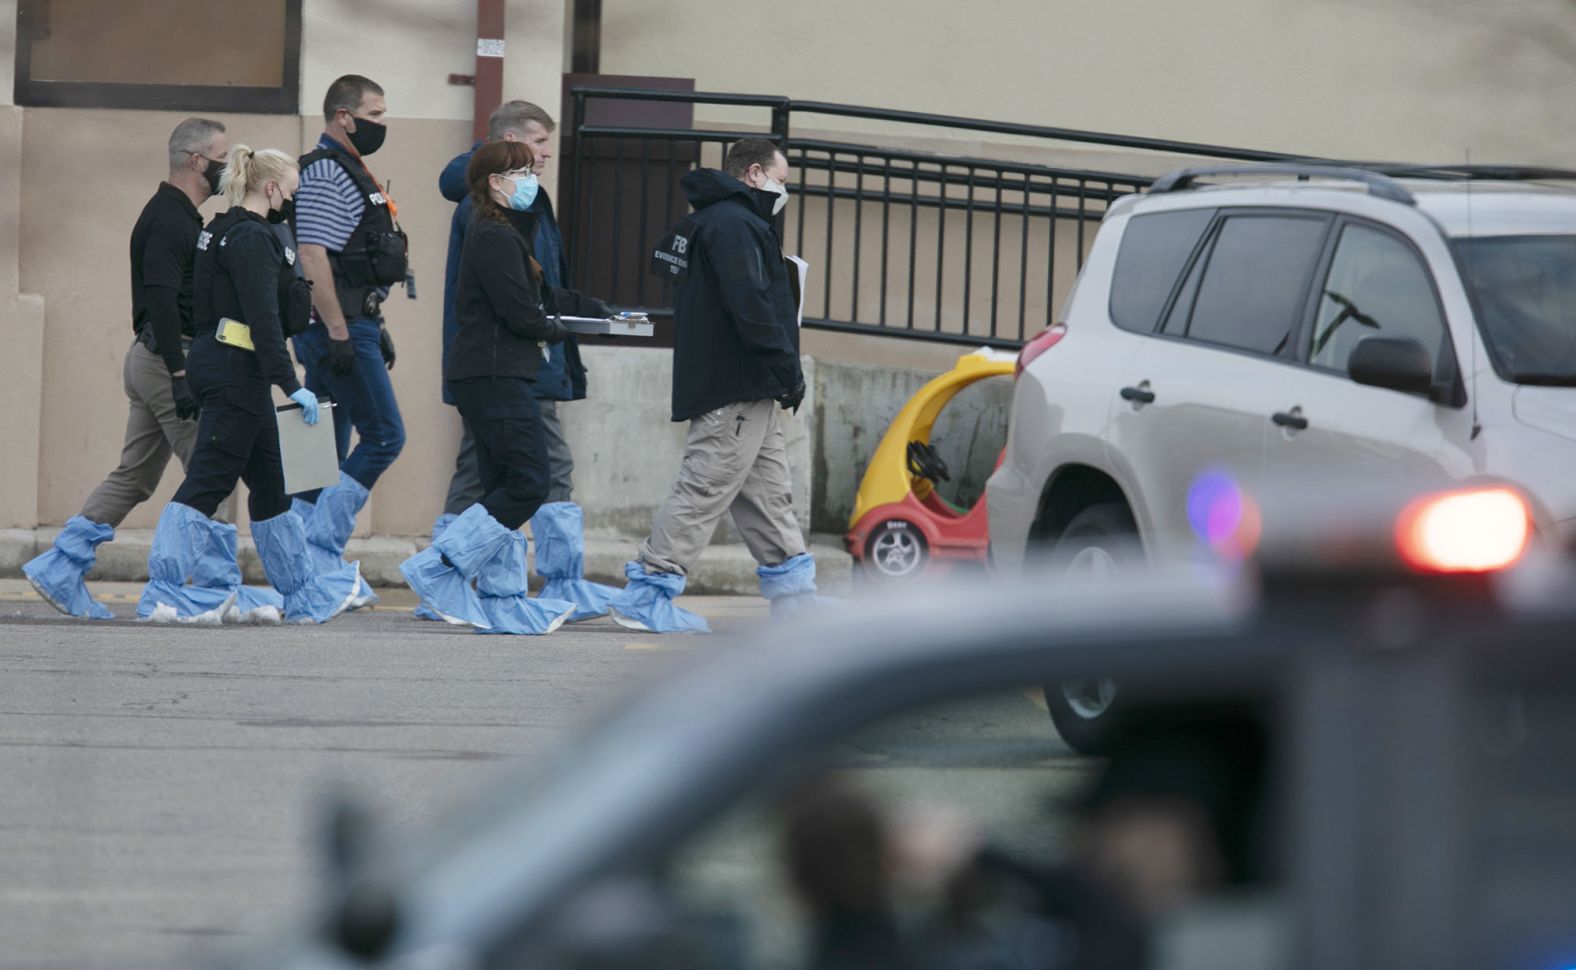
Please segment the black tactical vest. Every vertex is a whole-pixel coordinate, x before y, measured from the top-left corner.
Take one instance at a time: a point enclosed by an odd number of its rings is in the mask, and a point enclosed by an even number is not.
[[[250,218],[260,218],[237,205],[215,217],[199,234],[193,266],[193,322],[199,333],[216,329],[221,313],[215,309],[213,296],[216,271],[231,272],[224,262],[226,236],[233,227]],[[304,331],[310,322],[312,284],[294,271],[297,255],[293,248],[285,245],[274,232],[268,232],[281,261],[277,287],[280,323],[284,336],[288,338]],[[231,282],[227,304],[236,305],[238,301]],[[240,320],[250,325],[252,321]]]
[[[343,249],[329,254],[338,300],[347,322],[357,317],[377,315],[375,291],[405,280],[408,266],[407,237],[394,221],[385,195],[361,164],[341,151],[330,149],[318,149],[298,159],[302,172],[317,161],[328,159],[339,165],[355,185],[364,202],[361,218]]]

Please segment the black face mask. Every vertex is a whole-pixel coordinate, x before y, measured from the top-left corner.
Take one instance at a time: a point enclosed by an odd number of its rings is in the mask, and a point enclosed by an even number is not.
[[[293,221],[294,211],[294,199],[284,199],[277,209],[270,209],[267,215],[267,221],[271,224],[276,225]]]
[[[210,195],[215,196],[219,194],[220,179],[226,163],[208,158],[203,174],[210,189]]]
[[[383,144],[387,131],[386,125],[366,119],[355,118],[356,130],[347,134],[352,145],[360,156],[367,156],[376,152]]]

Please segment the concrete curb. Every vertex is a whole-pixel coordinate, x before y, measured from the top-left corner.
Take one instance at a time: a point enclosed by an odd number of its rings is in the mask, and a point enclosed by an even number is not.
[[[719,544],[706,549],[688,579],[685,593],[699,595],[759,595],[756,564],[743,544]],[[350,540],[346,558],[360,561],[363,575],[373,587],[400,587],[406,585],[398,569],[401,562],[429,544],[427,538],[378,536]],[[88,578],[95,581],[146,582],[152,530],[119,530],[114,541],[99,547],[97,563]],[[620,587],[625,583],[623,564],[635,556],[637,540],[594,538],[586,540],[586,578]],[[0,577],[21,578],[21,565],[51,545],[60,530],[54,527],[34,530],[0,529]],[[818,587],[830,595],[849,595],[852,582],[852,559],[842,548],[825,542],[814,542],[810,548],[816,559]],[[260,584],[266,581],[251,538],[241,537],[237,555],[247,582]]]

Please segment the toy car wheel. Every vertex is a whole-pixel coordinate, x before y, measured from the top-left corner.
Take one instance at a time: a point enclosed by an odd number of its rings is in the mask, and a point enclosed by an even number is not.
[[[929,557],[928,544],[921,529],[906,521],[895,519],[884,522],[873,531],[866,543],[864,562],[867,573],[885,581],[899,581],[913,578],[922,573]]]

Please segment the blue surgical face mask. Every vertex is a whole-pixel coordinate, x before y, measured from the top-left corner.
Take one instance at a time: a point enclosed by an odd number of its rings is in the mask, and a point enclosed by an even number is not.
[[[539,182],[534,172],[514,178],[515,186],[513,193],[507,199],[512,210],[521,211],[529,209],[533,203],[539,188]]]

